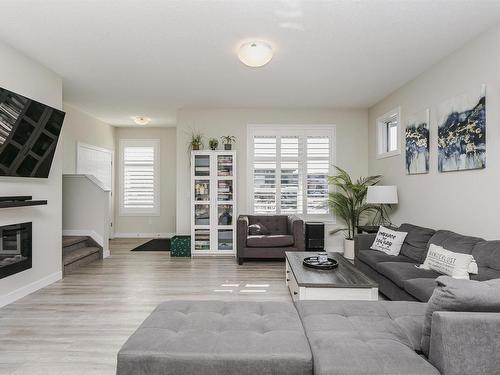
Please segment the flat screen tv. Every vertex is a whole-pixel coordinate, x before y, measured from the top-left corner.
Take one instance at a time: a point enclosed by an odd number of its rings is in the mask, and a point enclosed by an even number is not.
[[[0,88],[0,176],[26,177],[47,178],[50,170],[65,115],[64,112],[5,89]]]

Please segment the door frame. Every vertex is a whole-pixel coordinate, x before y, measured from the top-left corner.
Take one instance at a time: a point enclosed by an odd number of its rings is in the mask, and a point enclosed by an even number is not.
[[[76,174],[81,174],[79,169],[80,167],[79,163],[80,159],[80,148],[85,148],[100,152],[108,153],[111,157],[111,176],[110,199],[110,223],[109,238],[112,239],[115,237],[114,222],[114,191],[115,175],[114,166],[115,168],[114,150],[107,149],[86,143],[77,141],[76,147],[75,170]]]

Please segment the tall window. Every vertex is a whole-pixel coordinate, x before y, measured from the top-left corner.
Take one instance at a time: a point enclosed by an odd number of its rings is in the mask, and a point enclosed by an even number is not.
[[[159,140],[120,140],[120,215],[127,216],[156,216],[160,214],[159,183]]]
[[[254,213],[269,214],[297,214],[307,217],[325,218],[330,216],[328,205],[328,198],[329,188],[327,178],[332,173],[334,138],[334,126],[249,126],[248,142],[249,156],[249,166],[251,186],[250,205]]]
[[[393,156],[400,154],[400,110],[397,108],[384,115],[377,120],[377,158],[383,158]]]

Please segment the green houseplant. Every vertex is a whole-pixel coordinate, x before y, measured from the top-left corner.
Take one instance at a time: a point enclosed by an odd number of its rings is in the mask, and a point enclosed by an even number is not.
[[[366,203],[366,198],[368,186],[376,185],[381,179],[380,175],[359,178],[355,181],[352,180],[347,171],[335,166],[337,174],[328,178],[329,183],[335,187],[335,191],[330,193],[328,203],[333,213],[345,223],[346,227],[333,230],[329,234],[334,234],[340,232],[345,232],[344,249],[344,256],[349,259],[354,259],[354,237],[361,220],[372,213],[379,210],[377,206]]]
[[[203,149],[203,136],[200,132],[196,131],[193,130],[191,134],[190,147],[191,150],[200,150],[202,147]]]
[[[231,150],[232,148],[232,144],[235,143],[237,137],[230,135],[227,136],[222,136],[221,139],[224,145],[224,149],[227,150]]]
[[[219,143],[219,142],[216,138],[213,138],[209,139],[209,148],[212,150],[217,150]]]

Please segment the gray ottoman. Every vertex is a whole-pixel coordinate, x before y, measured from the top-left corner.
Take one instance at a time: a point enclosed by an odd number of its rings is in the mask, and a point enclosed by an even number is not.
[[[159,305],[122,347],[118,354],[117,375],[181,375],[185,374],[222,375],[236,374],[241,375],[312,375],[312,355],[298,314],[292,303],[266,302],[170,301]]]

